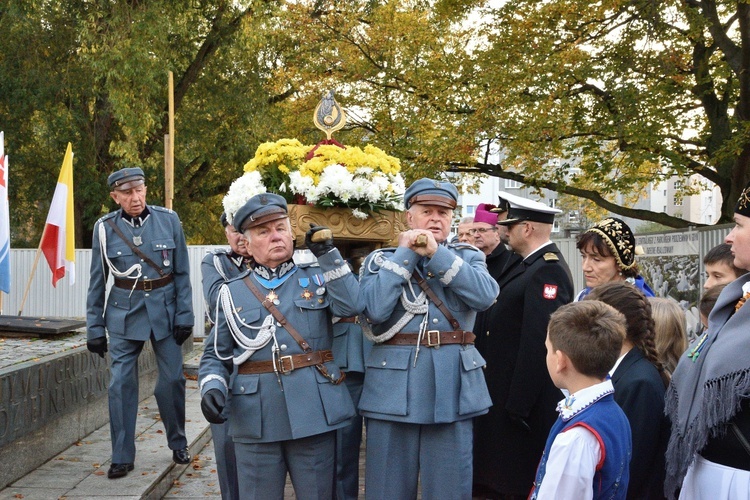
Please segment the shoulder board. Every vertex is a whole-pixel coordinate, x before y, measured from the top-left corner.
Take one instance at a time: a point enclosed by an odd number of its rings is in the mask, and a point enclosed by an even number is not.
[[[315,267],[315,268],[319,268],[320,266],[318,262],[314,262],[309,262],[296,264],[298,268],[303,269]]]
[[[476,247],[468,243],[461,242],[457,242],[455,243],[451,243],[447,245],[449,248],[463,250],[473,250],[478,251],[480,250]]]
[[[102,222],[106,221],[106,220],[115,216],[116,214],[117,216],[118,211],[113,211],[115,212],[110,212],[107,214],[106,214],[99,218],[97,222],[101,223]]]
[[[371,254],[377,252],[394,252],[396,251],[398,247],[384,247],[386,248],[381,248],[377,249],[373,252],[371,252]]]
[[[230,250],[231,249],[225,248],[216,248],[209,250],[208,254],[209,253],[215,255],[225,254],[229,254]]]
[[[148,205],[149,209],[152,210],[169,213],[173,213],[173,210],[163,207],[160,206]]]
[[[548,262],[555,262],[559,261],[559,259],[558,255],[552,252],[548,252],[543,255],[543,259]]]

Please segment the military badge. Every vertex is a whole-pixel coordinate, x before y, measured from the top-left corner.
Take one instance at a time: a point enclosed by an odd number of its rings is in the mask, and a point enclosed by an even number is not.
[[[543,290],[543,297],[548,300],[554,300],[557,296],[558,287],[557,285],[545,284]]]

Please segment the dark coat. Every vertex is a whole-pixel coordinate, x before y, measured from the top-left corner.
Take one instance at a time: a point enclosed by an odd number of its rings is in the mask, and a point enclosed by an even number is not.
[[[664,413],[664,403],[665,387],[657,369],[643,354],[639,349],[633,348],[623,358],[611,378],[615,389],[614,398],[626,415],[631,426],[632,436],[632,457],[630,465],[630,480],[627,499],[646,499],[663,498],[663,486],[665,470],[664,455],[669,434],[669,425]]]
[[[549,316],[560,306],[570,302],[573,297],[573,287],[568,267],[556,246],[552,242],[536,252],[523,262],[507,268],[499,277],[500,293],[487,318],[488,329],[477,341],[477,347],[487,362],[485,374],[493,404],[488,414],[475,419],[474,471],[474,485],[490,489],[502,494],[525,495],[529,493],[548,433],[557,416],[555,408],[563,393],[552,384],[547,370],[545,342]]]

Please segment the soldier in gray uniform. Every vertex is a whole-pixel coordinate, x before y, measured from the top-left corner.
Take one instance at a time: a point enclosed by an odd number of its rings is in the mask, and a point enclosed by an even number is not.
[[[181,464],[189,463],[191,459],[185,434],[185,381],[181,346],[192,333],[193,320],[192,299],[187,248],[179,217],[171,210],[146,204],[145,176],[141,168],[125,168],[109,175],[110,196],[122,208],[103,217],[94,225],[89,289],[87,299],[87,346],[90,351],[104,357],[108,349],[106,331],[109,335],[110,368],[109,405],[111,436],[113,452],[108,478],[123,477],[134,468],[135,450],[135,428],[138,405],[138,358],[146,341],[150,340],[157,360],[159,374],[154,393],[174,461]],[[115,282],[105,302],[106,282],[111,273]]]
[[[222,214],[221,219],[229,245],[229,249],[221,249],[208,253],[202,261],[201,266],[203,293],[207,306],[207,315],[211,324],[215,324],[217,301],[220,287],[227,281],[240,275],[252,266],[252,260],[249,254],[244,237],[233,225],[228,222],[226,214]],[[234,444],[227,432],[228,425],[211,423],[211,430],[221,493],[224,500],[239,500],[239,494]],[[214,328],[204,344],[204,349],[213,349]],[[206,363],[200,362],[198,377],[200,382],[206,375]],[[227,403],[229,405],[229,393]]]
[[[420,178],[405,191],[407,222],[411,230],[399,234],[398,247],[374,251],[364,262],[360,285],[364,313],[371,322],[374,345],[366,363],[365,381],[359,408],[367,420],[366,491],[368,498],[416,499],[419,478],[424,498],[470,498],[472,471],[472,418],[487,412],[491,404],[482,369],[486,363],[474,346],[473,326],[476,312],[490,307],[498,293],[498,285],[487,271],[484,254],[470,244],[446,244],[458,193],[451,183]]]
[[[220,288],[218,314],[213,348],[204,352],[205,375],[201,382],[202,399],[201,408],[208,421],[218,423],[226,420],[222,414],[228,392],[232,394],[227,421],[235,447],[239,487],[244,499],[283,498],[286,473],[290,474],[297,498],[332,498],[335,479],[335,430],[348,424],[355,411],[341,373],[332,356],[332,316],[347,317],[358,314],[359,283],[329,237],[316,242],[321,227],[310,228],[306,236],[307,246],[317,258],[319,266],[296,265],[293,260],[293,235],[284,199],[276,194],[264,193],[252,197],[235,215],[233,222],[244,234],[255,263],[254,269],[228,282]]]

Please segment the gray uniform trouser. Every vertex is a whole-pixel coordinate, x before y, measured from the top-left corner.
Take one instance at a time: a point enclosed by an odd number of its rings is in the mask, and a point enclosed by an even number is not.
[[[239,486],[243,500],[276,500],[283,499],[287,472],[288,470],[297,500],[333,499],[333,490],[335,479],[335,445],[336,435],[335,430],[321,434],[299,439],[277,442],[252,444],[235,442]]]
[[[365,487],[367,499],[397,499],[402,500],[417,499],[418,481],[420,478],[422,499],[471,499],[472,487],[473,420],[469,419],[445,424],[416,424],[387,421],[367,418],[366,475]]]
[[[111,377],[108,394],[112,448],[112,463],[133,463],[135,458],[135,430],[139,399],[138,358],[146,342],[130,340],[112,335],[109,341],[110,365]],[[160,341],[155,341],[152,334],[151,340],[157,363],[158,377],[154,392],[161,419],[165,427],[168,445],[172,451],[187,447],[187,440],[185,434],[185,379],[183,371],[183,360],[181,348],[171,335]]]
[[[225,500],[239,500],[239,492],[236,461],[234,443],[228,434],[229,422],[221,424],[210,424],[216,461],[216,465],[222,499]],[[228,394],[227,405],[231,404],[231,394]],[[224,415],[227,415],[227,408],[225,408]]]
[[[358,414],[351,418],[351,425],[337,430],[337,457],[336,465],[337,471],[336,500],[357,500],[359,491],[359,456],[362,439],[363,417]],[[360,372],[347,372],[345,382],[355,407],[358,406],[362,391],[364,379],[364,374]]]

